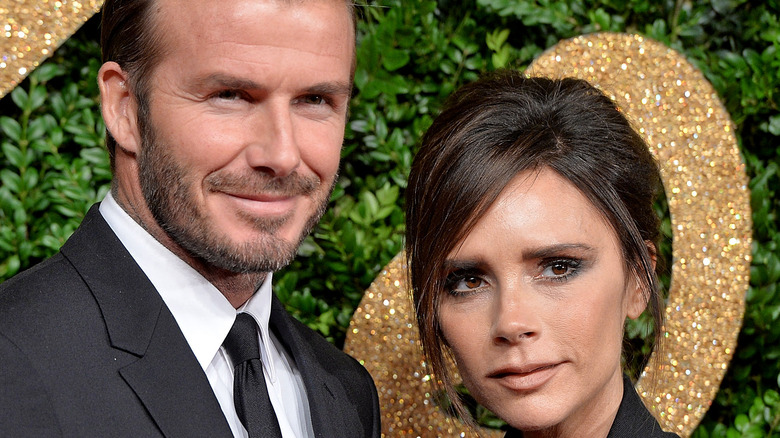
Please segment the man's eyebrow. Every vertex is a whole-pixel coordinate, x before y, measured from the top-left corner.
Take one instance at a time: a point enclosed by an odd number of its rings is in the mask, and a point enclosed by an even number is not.
[[[197,80],[196,84],[201,87],[220,87],[241,90],[264,90],[266,87],[254,81],[221,73],[214,73]],[[309,94],[336,95],[351,95],[352,89],[352,84],[348,82],[324,82],[312,85],[303,89],[302,93]]]
[[[263,86],[251,80],[220,73],[216,73],[197,79],[196,84],[201,87],[212,87],[217,86],[231,89],[244,90],[256,90],[263,89]]]
[[[338,96],[347,95],[347,96],[351,95],[352,89],[351,83],[345,82],[322,82],[306,88],[304,92],[308,94],[329,95]]]

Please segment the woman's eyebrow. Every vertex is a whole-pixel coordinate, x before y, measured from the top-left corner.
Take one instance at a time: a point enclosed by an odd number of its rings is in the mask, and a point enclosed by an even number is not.
[[[557,244],[528,249],[523,251],[523,259],[542,259],[560,256],[566,253],[575,252],[588,254],[595,253],[596,249],[590,245],[583,243],[566,243],[562,244]]]
[[[562,244],[557,244],[541,246],[524,250],[522,254],[523,259],[529,260],[559,257],[565,255],[587,255],[594,254],[598,251],[593,246],[583,243],[566,243]],[[477,270],[484,266],[484,262],[479,259],[468,259],[446,258],[443,263],[444,270]]]
[[[446,270],[454,271],[457,270],[475,270],[479,268],[483,264],[478,261],[469,260],[449,259],[445,259],[443,266]]]

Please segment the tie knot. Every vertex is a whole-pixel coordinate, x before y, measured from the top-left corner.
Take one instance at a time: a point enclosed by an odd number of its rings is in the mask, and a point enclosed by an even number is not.
[[[252,316],[246,313],[239,313],[236,317],[235,321],[223,344],[232,361],[234,366],[236,366],[248,360],[259,359],[260,355],[257,324]]]

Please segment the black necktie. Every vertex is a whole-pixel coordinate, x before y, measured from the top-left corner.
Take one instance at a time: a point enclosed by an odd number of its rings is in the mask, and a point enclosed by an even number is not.
[[[251,315],[244,313],[239,313],[223,345],[234,364],[234,401],[237,414],[251,438],[282,438],[281,431],[272,405],[270,401],[264,377],[259,345],[257,324]]]

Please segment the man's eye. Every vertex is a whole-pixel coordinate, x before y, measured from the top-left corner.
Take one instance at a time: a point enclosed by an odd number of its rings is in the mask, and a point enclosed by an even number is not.
[[[240,92],[236,90],[222,90],[215,94],[214,97],[218,99],[225,100],[236,100],[241,98],[242,96]]]
[[[323,96],[319,95],[308,95],[303,97],[303,102],[314,105],[320,105],[326,102]]]

